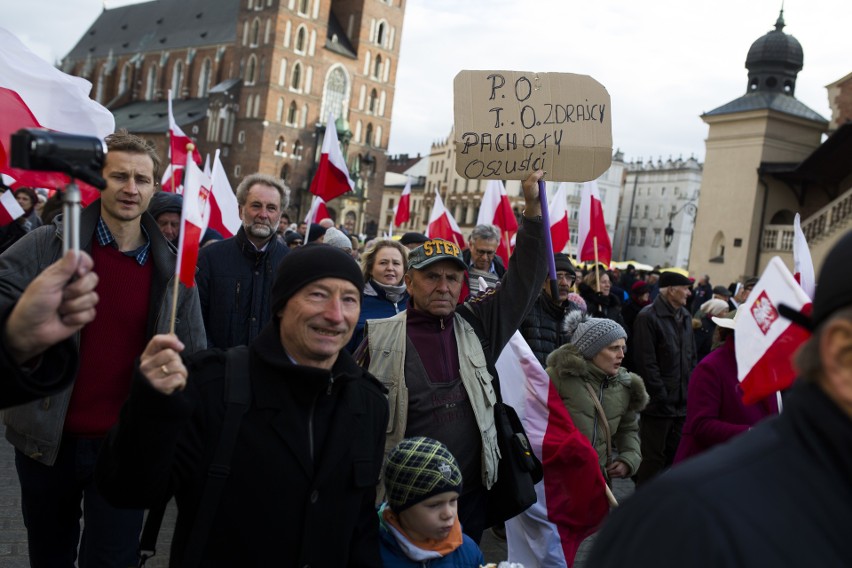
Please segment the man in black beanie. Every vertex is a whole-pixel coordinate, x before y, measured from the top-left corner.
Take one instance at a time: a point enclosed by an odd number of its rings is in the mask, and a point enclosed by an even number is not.
[[[553,299],[551,286],[552,280],[548,277],[543,284],[542,289],[535,303],[526,316],[519,330],[544,368],[547,357],[553,350],[570,341],[563,324],[565,319],[569,313],[581,309],[567,298],[575,285],[576,275],[575,269],[569,257],[563,253],[554,253],[558,297]]]
[[[691,315],[685,307],[690,296],[689,289],[692,283],[688,277],[673,271],[664,271],[659,278],[659,294],[650,305],[644,307],[635,318],[632,333],[633,371],[644,379],[650,402],[641,414],[640,427],[642,462],[634,479],[638,486],[643,484],[672,464],[679,443],[686,414],[688,380],[697,362]]]
[[[98,483],[108,500],[117,506],[149,508],[174,495],[179,507],[171,554],[171,565],[237,566],[246,565],[381,566],[375,503],[389,412],[385,389],[372,375],[358,367],[345,349],[359,317],[363,280],[357,263],[341,249],[317,243],[295,249],[281,261],[271,291],[272,319],[248,347],[205,351],[183,360],[179,354],[183,347],[174,335],[155,335],[141,356],[131,392],[118,425],[109,436],[98,465]],[[248,381],[251,397],[236,425],[228,429],[233,403],[226,398],[238,380]],[[226,431],[234,433],[232,459],[221,464],[218,457]],[[204,486],[223,473],[227,477],[217,500],[211,502]],[[239,365],[231,360],[234,351],[246,356]]]

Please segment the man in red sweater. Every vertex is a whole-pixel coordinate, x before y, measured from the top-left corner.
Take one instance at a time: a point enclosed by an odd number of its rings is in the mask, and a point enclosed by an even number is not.
[[[78,334],[58,343],[25,330],[37,328],[38,321],[28,320],[13,309],[26,285],[62,254],[62,219],[32,232],[0,256],[0,325],[3,332],[3,360],[16,362],[21,372],[51,378],[73,376],[73,384],[55,395],[5,411],[6,437],[16,448],[16,465],[21,485],[22,511],[27,531],[31,566],[91,566],[134,566],[143,511],[114,509],[100,496],[93,482],[94,461],[106,432],[116,423],[119,411],[129,392],[133,364],[151,336],[169,329],[172,279],[175,271],[175,253],[160,232],[154,219],[145,212],[157,185],[159,159],[154,149],[140,138],[121,131],[106,138],[108,151],[102,173],[107,183],[100,199],[83,210],[80,217],[80,245],[91,257],[98,280],[96,315]],[[176,333],[191,352],[205,347],[205,338],[196,289],[181,289],[178,297]],[[80,518],[84,515],[84,527],[81,538]]]

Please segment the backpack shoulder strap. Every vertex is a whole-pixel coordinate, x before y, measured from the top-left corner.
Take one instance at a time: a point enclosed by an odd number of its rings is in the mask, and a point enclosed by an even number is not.
[[[190,533],[182,565],[192,568],[200,565],[211,526],[219,506],[222,491],[230,472],[230,464],[242,419],[251,402],[251,392],[249,376],[249,351],[247,346],[240,346],[229,349],[226,353],[225,394],[226,409],[218,444],[211,464],[208,469],[207,478],[197,512],[194,525]]]

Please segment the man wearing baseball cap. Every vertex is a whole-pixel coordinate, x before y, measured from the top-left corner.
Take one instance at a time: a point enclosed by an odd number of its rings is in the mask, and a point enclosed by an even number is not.
[[[664,567],[772,566],[777,567],[820,566],[852,566],[852,549],[849,545],[849,528],[852,524],[852,288],[847,271],[852,261],[852,232],[846,232],[824,259],[810,317],[779,306],[779,313],[814,333],[794,356],[800,379],[784,396],[783,411],[778,417],[762,422],[729,443],[715,448],[677,467],[636,493],[606,521],[595,541],[588,565],[605,568],[629,565]]]
[[[361,362],[389,388],[392,419],[387,431],[386,452],[390,450],[405,437],[426,436],[443,442],[458,459],[464,479],[464,490],[459,502],[459,516],[463,531],[477,542],[488,525],[486,518],[490,489],[496,481],[500,453],[497,445],[493,406],[496,397],[486,362],[495,361],[535,300],[546,276],[546,257],[537,184],[544,172],[539,171],[531,174],[523,183],[525,209],[515,251],[500,288],[458,305],[467,266],[457,244],[439,239],[430,239],[410,253],[407,272],[404,279],[410,298],[407,310],[389,319],[367,321],[364,342],[357,352]]]
[[[109,435],[98,465],[98,482],[106,497],[117,506],[149,508],[174,495],[179,507],[171,554],[172,566],[381,566],[375,503],[389,412],[385,389],[344,351],[358,320],[363,282],[360,269],[352,257],[339,248],[317,243],[295,249],[280,262],[271,292],[272,319],[248,347],[205,351],[182,360],[183,344],[173,335],[156,335],[141,356],[131,392],[118,425]],[[235,434],[230,463],[220,463],[218,456],[232,404],[224,401],[237,380],[248,381],[251,396]],[[213,508],[204,487],[223,474],[227,477]],[[230,352],[248,349],[242,366],[230,363]]]
[[[691,315],[686,308],[692,282],[688,277],[673,271],[664,271],[659,278],[660,293],[651,304],[643,308],[636,317],[632,331],[633,371],[644,379],[651,403],[641,412],[640,431],[642,462],[634,478],[638,486],[643,484],[672,464],[679,442],[686,414],[687,387],[689,378],[697,362]]]

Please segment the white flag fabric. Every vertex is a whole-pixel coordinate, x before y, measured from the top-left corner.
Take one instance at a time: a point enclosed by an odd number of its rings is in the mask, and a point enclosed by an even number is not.
[[[747,301],[738,308],[735,326],[736,341],[735,347],[739,379],[743,393],[743,401],[747,404],[753,404],[774,393],[787,388],[792,384],[796,375],[790,359],[796,350],[809,336],[808,332],[780,315],[778,308],[782,303],[796,311],[805,312],[810,309],[811,301],[778,256],[772,258],[757,283],[752,290]]]
[[[794,275],[802,288],[812,300],[814,297],[816,285],[814,266],[806,238],[801,228],[800,216],[797,212],[794,219],[794,238],[793,245]]]

